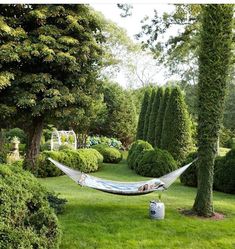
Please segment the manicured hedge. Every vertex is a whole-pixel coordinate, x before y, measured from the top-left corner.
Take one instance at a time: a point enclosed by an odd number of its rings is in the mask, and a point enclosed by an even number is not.
[[[153,149],[152,145],[145,141],[141,140],[138,140],[134,142],[131,147],[128,154],[127,161],[128,165],[131,169],[135,169],[136,166],[138,161],[137,158],[141,153],[141,152],[145,150],[149,150]]]
[[[157,149],[143,151],[142,158],[140,158],[140,160],[137,164],[135,169],[136,173],[143,176],[154,177],[160,177],[164,175],[177,169],[177,165],[176,162],[169,152],[165,150],[158,149],[156,148]]]
[[[60,237],[61,234],[57,218],[47,199],[48,195],[46,190],[39,183],[36,178],[32,176],[29,172],[24,171],[21,167],[17,167],[8,165],[0,165],[0,248],[3,249],[25,248],[30,249],[36,248],[47,249],[54,249],[59,247]]]
[[[49,140],[44,143],[40,145],[40,151],[47,151],[51,149],[51,141]]]
[[[214,174],[214,189],[220,191],[227,193],[235,194],[235,149],[233,149],[227,153],[224,157],[221,157],[217,158],[215,165]]]
[[[40,177],[53,177],[63,175],[63,172],[59,169],[47,159],[50,157],[60,162],[61,162],[62,157],[62,153],[58,151],[45,151],[41,153],[40,153],[37,158],[36,161],[36,167],[30,170],[35,176]]]
[[[91,156],[92,153],[92,157],[94,155],[98,161],[99,165],[100,164],[104,161],[104,157],[103,156],[100,152],[93,148],[88,148],[90,149],[79,149],[78,151],[83,153],[86,154],[87,157]]]
[[[235,149],[233,149],[227,153],[224,157],[218,157],[215,159],[214,172],[214,189],[222,192],[235,194]],[[182,183],[187,186],[190,186],[197,187],[197,162],[196,162],[191,166],[182,174],[180,178],[181,182]],[[184,164],[186,164],[192,161],[197,157],[197,153],[191,153],[183,163]]]
[[[104,159],[102,160],[106,163],[119,163],[122,159],[122,155],[120,151],[115,148],[109,147],[106,145],[102,144],[98,144],[91,147],[101,153]]]
[[[70,150],[66,149],[68,150],[56,151],[45,151],[41,153],[38,157],[36,161],[36,167],[33,171],[34,174],[39,177],[47,177],[58,176],[63,174],[61,170],[60,170],[53,164],[48,160],[48,157],[50,157],[72,168],[77,169],[83,172],[87,173],[97,171],[99,167],[100,163],[102,163],[103,159],[102,155],[97,151],[93,149],[88,149]]]
[[[59,149],[60,151],[63,150],[75,150],[75,148],[70,144],[64,144],[60,145]]]
[[[187,169],[180,177],[180,182],[187,186],[197,187],[197,161]],[[181,166],[183,166],[191,162],[195,159],[197,158],[197,152],[191,152],[183,162]]]

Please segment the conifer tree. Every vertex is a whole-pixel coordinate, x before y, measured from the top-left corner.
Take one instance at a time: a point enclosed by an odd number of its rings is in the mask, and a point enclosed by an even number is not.
[[[163,98],[163,94],[164,94],[163,88],[158,88],[157,93],[155,95],[150,116],[149,124],[148,133],[147,141],[153,146],[154,146],[155,140],[155,136],[156,122],[160,105],[161,99]]]
[[[151,92],[150,97],[148,102],[148,106],[145,114],[145,120],[144,124],[143,139],[146,141],[148,141],[148,134],[149,124],[150,116],[152,108],[153,102],[155,97],[156,89],[152,89]]]
[[[185,159],[185,157],[189,151],[191,144],[191,123],[190,119],[182,93],[179,87],[175,87],[172,91],[166,109],[163,126],[162,133],[162,137],[161,141],[162,149],[168,150],[177,161],[180,162]]]
[[[151,95],[150,96],[151,92],[151,89],[147,88],[145,91],[143,101],[141,107],[140,115],[139,116],[137,130],[136,139],[139,140],[144,140],[144,132],[145,116],[148,107],[148,103]]]
[[[163,123],[165,115],[166,107],[168,103],[170,95],[170,91],[171,91],[169,87],[168,86],[165,90],[163,97],[161,98],[160,105],[157,117],[155,128],[155,139],[154,143],[155,147],[157,147],[161,148],[161,141],[162,131]]]
[[[133,140],[136,130],[136,122],[137,124],[136,116],[136,112],[131,95],[117,83],[107,81],[104,85],[104,91],[103,89],[104,97],[104,102],[107,108],[106,113],[102,127],[100,127],[99,133],[103,135],[116,137],[118,139],[122,142],[123,146],[127,147]]]
[[[198,190],[193,209],[198,215],[205,216],[212,216],[213,214],[212,188],[213,184],[213,172],[216,149],[215,151],[215,147],[218,139],[220,127],[222,119],[225,93],[228,77],[229,67],[231,55],[232,33],[233,17],[233,4],[210,4],[203,7],[202,25],[200,51],[199,54],[199,91],[198,128]]]

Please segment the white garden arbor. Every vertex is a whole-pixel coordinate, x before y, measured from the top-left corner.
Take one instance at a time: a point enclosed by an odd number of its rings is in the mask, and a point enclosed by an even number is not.
[[[58,150],[61,145],[69,145],[75,149],[77,149],[77,140],[75,132],[72,130],[67,131],[63,130],[58,131],[58,130],[55,129],[52,133],[51,138],[51,150]]]

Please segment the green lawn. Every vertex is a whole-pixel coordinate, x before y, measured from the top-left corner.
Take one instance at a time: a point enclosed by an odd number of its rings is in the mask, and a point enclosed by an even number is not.
[[[60,196],[68,200],[64,214],[59,216],[59,220],[63,231],[61,249],[158,249],[192,249],[223,249],[235,249],[235,196],[216,192],[214,195],[214,204],[217,212],[223,212],[227,217],[223,220],[206,220],[193,217],[187,217],[179,213],[178,209],[184,208],[189,209],[192,205],[194,200],[196,189],[182,186],[178,181],[168,191],[163,194],[163,201],[166,206],[166,217],[163,221],[151,220],[148,217],[148,213],[149,201],[157,198],[157,194],[153,193],[145,196],[136,196],[132,197],[111,195],[94,190],[85,187],[81,188],[66,176],[43,179],[39,180],[51,190],[61,194]],[[128,181],[143,180],[143,177],[138,176],[128,169],[124,162],[116,165],[105,164],[99,172],[95,173],[94,175],[110,179]]]

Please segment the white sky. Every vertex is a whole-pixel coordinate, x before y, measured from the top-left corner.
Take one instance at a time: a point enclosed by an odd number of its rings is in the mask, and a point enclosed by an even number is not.
[[[127,30],[127,34],[134,40],[134,35],[141,31],[141,25],[140,21],[146,16],[152,17],[154,13],[155,8],[160,15],[164,12],[171,12],[174,8],[174,6],[170,4],[160,4],[146,3],[132,4],[133,8],[132,10],[132,15],[125,18],[123,18],[119,15],[123,12],[117,6],[117,4],[113,3],[99,3],[93,4],[89,4],[96,10],[102,12],[105,17],[113,21],[119,25]],[[120,84],[125,87],[128,85],[127,79],[125,78],[124,74],[121,70],[120,72],[115,80]],[[164,69],[155,76],[155,81],[159,84],[163,84],[167,81],[164,77]],[[177,33],[177,30],[171,30],[171,35]],[[156,68],[156,71],[159,71],[159,68]]]
[[[155,9],[157,10],[159,14],[163,13],[164,12],[169,12],[173,10],[175,6],[168,4],[159,4],[145,3],[147,4],[141,3],[137,4],[137,3],[133,4],[132,15],[125,18],[121,18],[120,14],[122,11],[116,6],[118,5],[113,3],[107,4],[98,3],[96,4],[90,4],[93,8],[103,13],[106,18],[110,19],[115,22],[120,26],[126,29],[128,33],[129,36],[133,38],[133,36],[141,31],[141,26],[140,21],[146,16],[153,16],[154,10]]]

